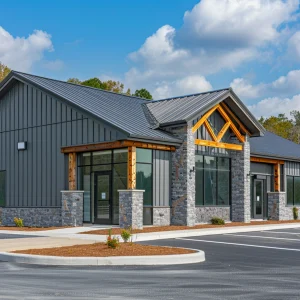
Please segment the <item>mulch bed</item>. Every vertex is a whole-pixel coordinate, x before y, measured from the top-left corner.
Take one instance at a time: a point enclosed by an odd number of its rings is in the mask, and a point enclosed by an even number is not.
[[[71,257],[97,257],[120,256],[133,256],[156,255],[171,255],[182,254],[195,253],[196,251],[187,249],[170,247],[153,246],[149,245],[144,245],[132,243],[122,243],[119,247],[115,249],[109,248],[106,244],[102,243],[94,243],[96,244],[80,245],[52,248],[38,249],[18,250],[11,253],[18,253],[34,255],[56,256]]]
[[[211,228],[228,227],[241,226],[264,225],[275,224],[296,223],[300,223],[300,220],[279,221],[275,221],[269,220],[271,221],[253,221],[250,223],[237,222],[227,223],[224,225],[217,225],[205,224],[197,225],[192,227],[184,226],[172,226],[150,227],[146,227],[141,230],[132,230],[133,235],[134,234],[139,233],[144,233],[159,232],[166,231],[185,230],[202,229]],[[108,235],[108,230],[106,229],[101,229],[103,230],[98,230],[83,232],[79,234],[89,234],[104,235]],[[112,228],[111,231],[112,235],[117,235],[121,234],[122,229],[118,228]]]
[[[0,230],[4,230],[19,231],[43,231],[50,230],[61,229],[71,227],[71,226],[52,227],[25,227],[7,226],[0,226]]]

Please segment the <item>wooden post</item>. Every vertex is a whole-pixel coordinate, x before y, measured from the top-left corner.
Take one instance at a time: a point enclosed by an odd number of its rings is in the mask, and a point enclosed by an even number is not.
[[[280,192],[280,165],[279,163],[278,163],[274,165],[274,172],[275,186],[275,190],[276,192]]]
[[[130,189],[136,189],[136,147],[134,146],[129,146],[128,149],[128,173],[127,188]]]
[[[76,190],[76,153],[69,153],[69,169],[68,167],[69,173],[69,177],[68,175],[69,181],[69,190]]]

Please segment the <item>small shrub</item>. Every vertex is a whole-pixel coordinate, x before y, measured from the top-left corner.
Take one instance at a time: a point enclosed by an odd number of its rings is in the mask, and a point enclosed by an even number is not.
[[[23,220],[23,219],[15,217],[14,220],[15,225],[18,227],[24,227]]]
[[[211,223],[214,225],[224,225],[225,223],[226,222],[222,219],[217,217],[213,217],[211,220]]]
[[[293,214],[294,220],[298,220],[298,213],[299,209],[297,207],[293,207]]]
[[[106,244],[109,248],[116,249],[119,245],[119,239],[116,237],[112,237],[112,229],[109,229],[108,234],[108,236],[106,240]]]
[[[130,239],[132,235],[131,231],[129,228],[128,230],[124,229],[121,231],[121,236],[124,242],[127,243]]]

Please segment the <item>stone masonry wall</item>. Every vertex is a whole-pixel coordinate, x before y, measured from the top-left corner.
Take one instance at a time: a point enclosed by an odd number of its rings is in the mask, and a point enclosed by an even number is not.
[[[206,206],[201,207],[197,206],[195,209],[196,217],[196,223],[211,223],[211,219],[214,217],[218,217],[223,219],[225,221],[230,221],[230,207],[216,207],[218,206],[212,207],[204,207]]]
[[[170,207],[153,207],[153,225],[156,226],[166,226],[170,225]]]
[[[57,207],[58,208],[13,208],[5,207],[0,209],[0,217],[1,225],[6,226],[15,226],[13,219],[16,217],[23,219],[24,226],[41,227],[61,226],[61,208]]]
[[[168,131],[183,141],[182,145],[172,153],[172,171],[171,194],[171,225],[180,225],[195,226],[195,147],[191,124],[188,125],[172,127],[168,128]]]
[[[82,191],[62,191],[62,199],[61,218],[61,222],[62,226],[82,226],[83,224],[83,196],[84,192]]]
[[[232,221],[237,222],[250,222],[251,215],[250,204],[250,145],[247,139],[243,145],[243,151],[231,151],[232,162],[231,160],[232,167],[231,169],[232,177]]]
[[[293,214],[293,206],[287,206],[286,203],[286,193],[284,192],[269,192],[268,195],[268,217],[272,220],[292,220],[294,219]],[[300,210],[299,206],[296,207]]]
[[[119,194],[119,224],[120,228],[126,228],[130,227],[133,229],[143,229],[143,196],[144,190],[118,190]]]

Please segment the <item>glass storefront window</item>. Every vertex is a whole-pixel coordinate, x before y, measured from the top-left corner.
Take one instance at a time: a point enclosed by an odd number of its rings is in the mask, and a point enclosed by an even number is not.
[[[110,150],[106,151],[94,152],[92,154],[92,163],[93,165],[102,164],[111,164],[112,156],[112,151]]]
[[[152,150],[147,149],[137,148],[136,151],[136,159],[137,163],[152,163]]]
[[[113,159],[114,163],[127,163],[128,159],[128,153],[127,148],[125,149],[118,149],[113,151]]]
[[[196,172],[196,205],[224,205],[226,206],[230,204],[230,190],[231,192],[230,183],[231,185],[230,176],[230,159],[222,157],[205,156],[196,154],[195,158]]]
[[[136,168],[136,188],[138,189],[145,190],[144,195],[144,206],[151,206],[152,204],[152,165],[150,164],[143,164],[137,163]]]
[[[300,177],[298,176],[288,176],[286,177],[287,195],[287,205],[300,205]]]

